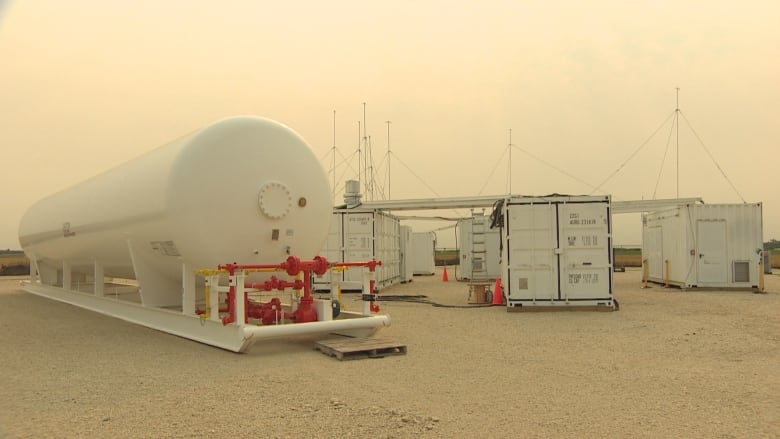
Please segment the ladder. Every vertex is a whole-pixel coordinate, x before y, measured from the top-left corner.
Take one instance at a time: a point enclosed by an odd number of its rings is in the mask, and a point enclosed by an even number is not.
[[[479,216],[474,215],[472,219],[471,224],[472,245],[471,248],[471,276],[470,280],[473,282],[482,282],[489,281],[487,270],[487,238],[486,234],[487,230],[487,217],[483,215]]]

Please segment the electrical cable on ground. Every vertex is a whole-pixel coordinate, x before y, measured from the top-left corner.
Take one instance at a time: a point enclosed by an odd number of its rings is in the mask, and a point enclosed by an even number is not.
[[[386,301],[405,302],[416,303],[429,304],[435,307],[450,308],[481,308],[494,306],[491,304],[469,305],[447,305],[431,301],[427,296],[423,295],[376,295],[376,301]]]

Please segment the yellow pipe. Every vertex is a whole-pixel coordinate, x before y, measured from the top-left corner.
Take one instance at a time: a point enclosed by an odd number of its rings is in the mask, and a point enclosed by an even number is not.
[[[210,287],[207,282],[205,289],[205,302],[206,304],[204,313],[200,315],[201,320],[202,319],[208,319],[210,316]]]
[[[759,286],[758,291],[761,293],[765,292],[764,291],[764,273],[763,260],[761,260],[758,265],[759,271]]]
[[[248,269],[244,270],[245,275],[246,274],[254,272],[271,272],[284,271],[283,269],[277,268],[256,268],[252,269]]]
[[[665,277],[665,287],[669,287],[670,285],[670,264],[669,260],[665,260],[665,272],[666,270]]]
[[[228,273],[227,270],[202,269],[197,269],[199,270],[194,270],[194,273],[200,275],[205,276],[209,276],[219,274],[224,274]]]

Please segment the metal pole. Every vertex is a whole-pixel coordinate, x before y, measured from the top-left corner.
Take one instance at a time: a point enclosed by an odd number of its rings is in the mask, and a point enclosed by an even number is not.
[[[363,102],[363,146],[365,151],[364,155],[364,159],[365,165],[364,172],[366,180],[365,185],[365,192],[367,199],[374,199],[372,198],[368,198],[369,194],[371,176],[368,173],[368,156],[369,154],[367,138],[366,110],[366,104],[367,103]]]
[[[387,139],[388,163],[387,176],[388,180],[387,181],[387,200],[391,199],[390,194],[390,173],[391,169],[390,164],[391,159],[390,155],[391,151],[390,146],[390,128],[391,120],[386,120],[387,128]]]
[[[333,152],[332,150],[333,156],[333,188],[332,186],[333,194],[333,204],[336,205],[336,111],[334,108],[333,113]]]
[[[362,122],[358,121],[358,181],[360,185],[361,179],[361,168],[362,164],[361,159],[361,123]]]
[[[509,183],[509,187],[508,194],[511,195],[512,193],[512,130],[510,127],[509,132],[509,170],[508,175]]]
[[[675,113],[676,131],[676,183],[677,187],[676,194],[676,198],[680,198],[679,191],[679,110],[679,92],[680,88],[678,86],[676,89],[676,109]]]

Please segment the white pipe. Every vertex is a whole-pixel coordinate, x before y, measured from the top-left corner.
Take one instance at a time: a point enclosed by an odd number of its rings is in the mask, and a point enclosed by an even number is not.
[[[245,339],[253,341],[265,339],[289,336],[302,335],[360,329],[376,329],[390,326],[390,317],[386,315],[377,315],[379,316],[361,317],[339,320],[321,321],[295,324],[255,326],[249,325],[244,327],[244,331]]]

